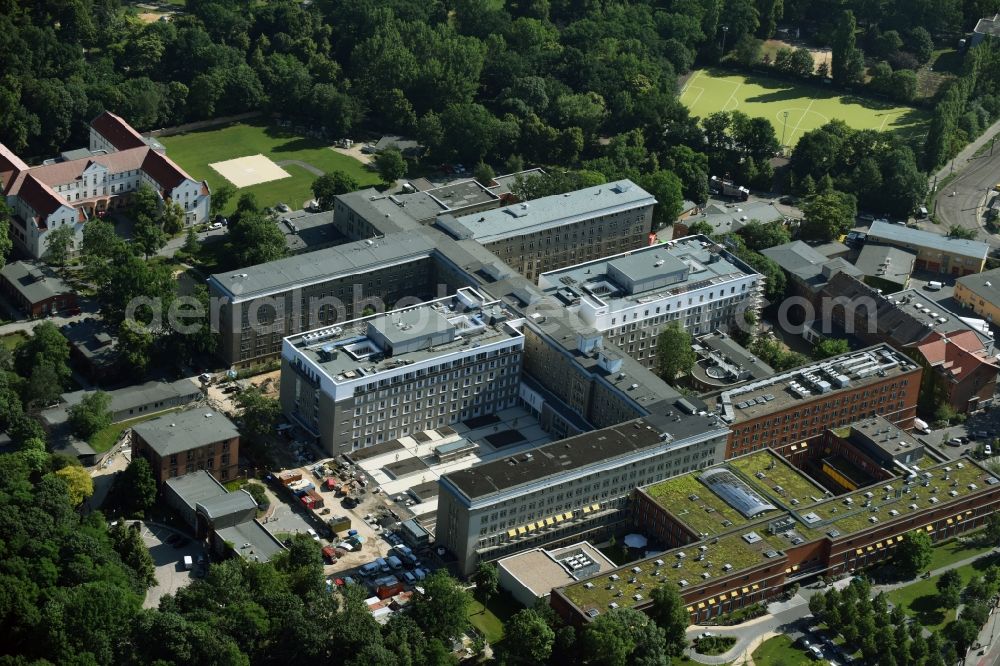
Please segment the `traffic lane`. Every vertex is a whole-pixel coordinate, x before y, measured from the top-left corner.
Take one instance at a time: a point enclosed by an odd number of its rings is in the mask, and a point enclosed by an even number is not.
[[[945,228],[953,224],[977,230],[982,238],[995,246],[1000,244],[1000,236],[989,234],[982,228],[982,220],[979,214],[980,208],[988,192],[996,186],[1000,169],[1000,149],[995,149],[992,156],[988,154],[982,157],[972,159],[963,168],[959,176],[938,195],[935,201],[935,215]]]

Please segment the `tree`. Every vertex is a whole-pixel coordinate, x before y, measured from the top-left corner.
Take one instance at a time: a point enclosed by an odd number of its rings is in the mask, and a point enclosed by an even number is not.
[[[505,635],[512,639],[503,641],[499,646],[500,662],[506,666],[533,666],[547,663],[553,652],[555,633],[542,616],[532,609],[523,609],[512,616],[505,625]]]
[[[809,599],[808,607],[811,613],[818,619],[823,615],[823,613],[827,606],[826,602],[826,598],[824,594],[814,594]]]
[[[195,256],[199,252],[200,247],[196,231],[194,226],[189,226],[185,236],[185,241],[182,247],[182,251],[189,256]]]
[[[76,465],[69,465],[55,472],[55,475],[65,482],[69,496],[70,501],[73,506],[77,506],[93,494],[93,481],[89,473],[82,466]]]
[[[677,176],[666,170],[660,170],[649,173],[643,174],[639,182],[642,187],[655,197],[657,204],[654,209],[653,223],[656,228],[662,228],[674,223],[682,211],[683,203],[682,185]]]
[[[271,431],[281,416],[281,406],[277,400],[264,395],[259,387],[251,387],[236,395],[235,402],[239,410],[239,417],[244,432],[256,437],[262,437]]]
[[[812,353],[814,359],[820,360],[846,353],[850,351],[850,346],[846,339],[838,338],[823,338],[816,343],[813,348]]]
[[[841,85],[847,84],[855,80],[854,75],[854,62],[858,59],[859,53],[856,47],[856,22],[853,13],[845,9],[839,16],[836,23],[832,44],[832,61],[831,72],[834,82]]]
[[[950,238],[973,240],[976,238],[976,234],[975,230],[957,225],[949,225],[947,232],[947,236]]]
[[[690,616],[686,609],[686,605],[675,586],[671,584],[666,584],[654,588],[651,593],[652,607],[649,611],[649,615],[659,627],[663,630],[666,643],[667,651],[672,657],[679,657],[687,646],[686,630],[690,622]]]
[[[69,412],[69,422],[75,435],[85,441],[97,432],[111,424],[112,416],[110,409],[111,400],[110,395],[99,390],[84,395],[80,402],[70,407]]]
[[[496,175],[492,167],[484,162],[480,161],[475,167],[473,174],[474,178],[480,183],[488,187],[491,183]]]
[[[210,215],[214,217],[216,215],[220,215],[236,192],[236,189],[232,184],[226,183],[211,193],[210,206]]]
[[[33,328],[32,335],[17,348],[14,359],[14,369],[19,376],[29,378],[29,384],[38,383],[36,392],[53,397],[58,397],[71,374],[68,364],[69,358],[69,344],[59,329],[50,322],[42,322]]]
[[[142,515],[155,504],[157,492],[156,482],[153,476],[150,464],[144,457],[137,456],[132,459],[115,484],[115,491],[120,493],[121,502],[126,515]]]
[[[61,266],[65,265],[68,259],[70,251],[72,250],[75,236],[74,226],[69,224],[58,227],[45,235],[46,249],[43,255],[44,259],[49,263],[56,266]]]
[[[979,634],[979,626],[967,619],[961,618],[952,622],[945,627],[944,633],[954,643],[959,655],[964,655],[975,642]]]
[[[1000,514],[996,513],[991,513],[987,518],[984,534],[987,544],[1000,545]]]
[[[166,245],[167,237],[163,229],[154,219],[143,214],[136,216],[133,234],[133,242],[146,259],[155,254]]]
[[[660,330],[657,340],[657,367],[661,376],[668,382],[673,381],[680,373],[689,373],[697,357],[696,353],[692,347],[692,342],[690,334],[682,328],[678,322],[673,322]]]
[[[321,210],[327,211],[333,209],[336,196],[356,191],[361,187],[357,180],[343,171],[331,171],[317,178],[312,185],[312,191]]]
[[[907,33],[904,41],[906,47],[914,56],[919,64],[923,65],[927,63],[933,55],[934,47],[933,39],[930,34],[925,28],[919,26],[912,29]]]
[[[715,233],[715,229],[707,221],[700,220],[688,225],[688,235],[702,235],[711,237]]]
[[[171,236],[177,234],[184,228],[186,217],[184,209],[179,202],[172,201],[168,201],[163,207],[158,218],[159,223],[161,227],[166,234]]]
[[[123,562],[134,574],[137,582],[142,589],[150,587],[156,583],[155,566],[151,555],[142,537],[141,529],[137,528],[138,523],[129,523],[124,520],[118,520],[109,531],[109,535],[114,548]]]
[[[6,260],[12,249],[13,245],[9,232],[11,217],[11,211],[5,202],[0,202],[0,270],[4,267]]]
[[[497,593],[499,586],[499,576],[497,568],[495,564],[488,562],[481,562],[478,566],[473,576],[477,591],[483,596],[483,601],[484,607],[488,605],[489,598]]]
[[[142,182],[130,199],[130,213],[134,218],[145,217],[150,220],[154,220],[158,218],[159,213],[162,200],[157,192],[146,182]]]
[[[930,537],[924,531],[913,531],[904,535],[903,541],[897,546],[894,560],[897,566],[907,575],[914,576],[929,565],[932,552]]]
[[[429,575],[423,582],[424,592],[415,596],[410,605],[411,616],[428,637],[446,641],[459,635],[468,623],[467,610],[471,600],[469,593],[442,568]]]
[[[747,248],[758,253],[765,249],[790,242],[791,238],[788,229],[782,222],[778,221],[763,223],[758,220],[751,220],[736,233],[745,241]]]
[[[619,608],[600,615],[584,629],[582,637],[583,652],[588,656],[588,662],[605,666],[626,666],[632,664],[664,664],[670,662],[663,631],[646,615],[631,608]]]
[[[953,608],[957,607],[960,601],[963,584],[960,574],[956,570],[952,569],[944,572],[939,578],[936,584],[938,595],[938,603],[945,608]]]
[[[230,222],[230,228],[229,239],[238,265],[247,266],[270,262],[283,257],[287,255],[288,250],[285,238],[274,222],[258,212],[241,212],[235,221]]]
[[[800,230],[800,236],[804,238],[822,240],[832,240],[843,234],[853,225],[857,210],[856,201],[853,196],[842,192],[833,191],[828,193],[818,194],[810,198],[802,208],[805,217]]]
[[[384,183],[390,184],[405,176],[407,172],[407,164],[402,154],[398,149],[390,148],[383,151],[376,156],[375,161],[376,169]]]

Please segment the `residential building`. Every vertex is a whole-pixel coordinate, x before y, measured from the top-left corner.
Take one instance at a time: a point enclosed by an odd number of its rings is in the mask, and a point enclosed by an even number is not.
[[[916,359],[925,367],[925,381],[930,384],[926,388],[947,401],[950,407],[958,413],[974,412],[992,403],[997,387],[997,378],[1000,368],[995,351],[991,344],[987,347],[974,331],[963,331],[945,335],[935,332],[916,346]],[[941,400],[935,400],[933,404],[938,405]]]
[[[955,281],[953,296],[958,302],[967,307],[989,322],[1000,322],[1000,269],[993,269],[982,273],[964,276]]]
[[[886,344],[880,344],[863,350],[832,357],[727,390],[708,402],[731,429],[726,454],[730,458],[770,447],[778,447],[820,434],[827,429],[840,427],[864,418],[880,415],[902,428],[910,428],[915,417],[922,369],[909,357]]]
[[[917,256],[915,264],[917,269],[955,276],[962,276],[982,272],[990,249],[988,244],[980,241],[951,238],[939,234],[881,221],[874,221],[867,233],[867,242],[876,242],[915,252]]]
[[[82,227],[87,220],[106,211],[127,206],[131,195],[143,184],[150,186],[160,198],[178,203],[184,208],[186,224],[202,222],[209,216],[210,190],[206,181],[196,181],[165,155],[161,145],[140,135],[120,117],[106,111],[91,122],[90,148],[69,152],[38,166],[30,167],[8,149],[0,144],[0,187],[13,213],[11,235],[17,246],[34,258],[42,258],[47,250],[47,234],[58,227],[71,226],[74,230],[74,248],[82,239]]]
[[[552,589],[588,579],[617,568],[615,564],[589,542],[584,541],[552,550],[536,548],[512,555],[497,561],[499,587],[510,594],[513,598],[527,608],[533,608],[538,601],[547,599]]]
[[[515,405],[517,399],[524,343],[518,319],[503,306],[471,288],[460,288],[455,295],[384,313],[367,316],[285,338],[282,353],[281,403],[287,417],[315,436],[321,448],[331,456],[388,441],[413,432],[428,430]]]
[[[973,31],[970,46],[976,46],[985,39],[990,38],[995,40],[1000,38],[1000,12],[993,16],[979,19]]]
[[[416,140],[410,139],[397,135],[384,135],[374,144],[372,152],[379,153],[385,150],[393,149],[400,151],[404,156],[417,157],[423,152],[423,148]]]
[[[30,318],[44,317],[55,314],[78,311],[76,293],[50,268],[45,263],[30,261],[17,261],[6,264],[0,271],[0,286],[10,302]]]
[[[842,257],[830,258],[802,241],[794,241],[785,244],[763,249],[760,253],[771,259],[781,267],[788,277],[793,293],[807,299],[815,305],[818,304],[818,296],[821,289],[838,273],[844,273],[860,278],[864,275],[862,271]]]
[[[534,279],[541,273],[646,246],[652,227],[653,196],[629,180],[625,180],[508,206],[504,208],[458,218],[448,215],[438,216],[436,225],[458,240],[470,239],[477,241],[527,278]]]
[[[149,462],[155,479],[161,484],[168,479],[204,469],[218,476],[224,482],[237,476],[240,434],[235,425],[221,413],[205,409],[193,409],[163,416],[136,424],[132,428],[132,446],[133,456],[144,456]]]
[[[701,235],[680,239],[544,273],[538,277],[539,287],[631,356],[648,367],[656,367],[656,336],[665,327],[675,324],[695,336],[718,330],[724,331],[742,320],[748,310],[758,316],[764,277],[723,247]]]
[[[651,589],[668,582],[679,587],[692,623],[704,623],[725,613],[782,596],[794,585],[805,584],[820,576],[834,577],[890,560],[906,534],[920,529],[937,543],[981,528],[1000,505],[1000,483],[992,473],[969,459],[941,462],[924,454],[902,474],[895,465],[874,483],[835,497],[813,478],[792,467],[773,451],[764,450],[634,491],[628,523],[642,527],[643,532],[666,551],[552,591],[549,604],[567,621],[580,626],[615,608],[651,609]]]
[[[509,456],[440,477],[435,540],[456,555],[458,573],[469,576],[480,562],[493,561],[528,548],[558,545],[587,539],[602,540],[623,526],[628,497],[636,486],[658,481],[684,472],[711,466],[722,459],[728,429],[715,416],[698,416],[684,400],[679,398],[669,416],[653,415],[547,444],[533,451]]]

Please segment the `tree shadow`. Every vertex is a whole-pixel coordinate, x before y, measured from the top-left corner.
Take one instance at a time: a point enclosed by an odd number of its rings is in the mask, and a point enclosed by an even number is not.
[[[941,624],[945,619],[947,610],[941,607],[939,599],[937,594],[928,594],[914,599],[909,605],[909,610],[916,614],[917,619],[919,623],[927,627],[932,627]]]

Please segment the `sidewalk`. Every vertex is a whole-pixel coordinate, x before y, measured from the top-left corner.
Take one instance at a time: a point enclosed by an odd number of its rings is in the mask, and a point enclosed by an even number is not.
[[[972,158],[976,151],[991,140],[994,135],[1000,132],[1000,121],[997,121],[987,129],[978,137],[961,150],[955,157],[950,160],[935,173],[929,175],[929,182],[930,186],[938,183],[951,173],[957,169],[959,173]]]

